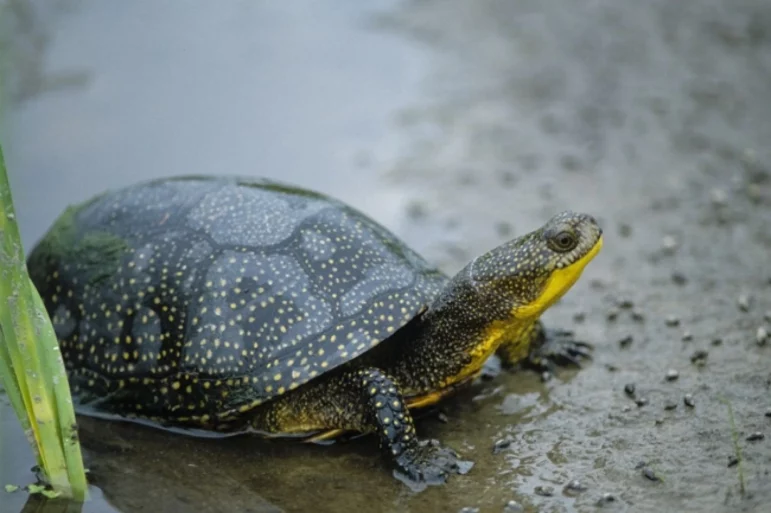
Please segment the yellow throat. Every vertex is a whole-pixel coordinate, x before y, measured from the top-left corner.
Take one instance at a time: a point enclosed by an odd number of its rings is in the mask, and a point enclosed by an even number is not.
[[[497,321],[488,326],[480,344],[471,351],[472,361],[460,374],[445,381],[444,386],[460,381],[478,372],[485,360],[493,354],[504,340],[528,340],[528,333],[534,329],[536,321],[540,315],[566,293],[579,278],[587,264],[598,254],[604,244],[601,236],[588,253],[572,264],[562,269],[555,270],[546,283],[542,293],[536,300],[529,304],[515,308],[512,312],[512,317],[516,320]],[[522,353],[521,357],[525,356],[530,347],[524,343],[516,349]]]
[[[523,306],[517,307],[512,313],[517,318],[524,319],[536,317],[538,316],[551,306],[567,292],[575,283],[580,277],[585,267],[599,252],[604,244],[602,235],[587,254],[572,264],[562,269],[555,270],[551,275],[548,280],[541,295],[531,303]]]

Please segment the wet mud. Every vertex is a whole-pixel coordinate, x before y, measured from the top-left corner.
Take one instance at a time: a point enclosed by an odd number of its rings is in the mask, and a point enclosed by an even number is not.
[[[137,179],[188,172],[245,173],[284,179],[333,194],[380,220],[449,274],[506,239],[535,228],[557,211],[571,209],[593,213],[605,228],[605,247],[573,289],[543,317],[549,326],[569,329],[596,346],[594,360],[581,369],[563,369],[547,380],[536,373],[499,371],[418,420],[420,435],[439,439],[476,463],[470,473],[416,495],[392,477],[369,436],[325,447],[244,438],[193,439],[131,424],[81,418],[82,438],[96,496],[83,511],[219,511],[548,512],[766,511],[771,503],[771,153],[771,5],[762,1],[534,2],[449,1],[378,2],[372,9],[337,3],[307,11],[236,3],[219,13],[187,14],[186,24],[227,36],[207,52],[181,33],[173,32],[178,51],[128,50],[131,31],[143,8],[125,8],[124,22],[110,28],[130,65],[117,66],[107,52],[85,51],[81,40],[99,41],[108,31],[87,28],[116,16],[86,1],[39,18],[47,35],[46,70],[79,70],[91,77],[74,85],[15,98],[3,121],[3,137],[26,244],[31,245],[66,204]],[[32,461],[9,406],[0,395],[0,484],[26,482]],[[223,76],[186,88],[183,78],[197,75],[191,47],[212,63],[218,54],[232,57],[215,70]],[[174,30],[170,8],[146,29],[151,42]],[[21,511],[25,496],[0,492],[0,511]],[[201,115],[210,129],[196,132]],[[253,37],[250,23],[265,29]]]

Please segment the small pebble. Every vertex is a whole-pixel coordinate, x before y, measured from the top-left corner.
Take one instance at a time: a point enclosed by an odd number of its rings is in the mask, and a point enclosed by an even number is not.
[[[666,372],[666,376],[665,376],[667,381],[674,381],[678,379],[679,377],[679,372],[675,369],[670,369]]]
[[[461,509],[460,508],[459,513],[478,513],[480,512],[480,508],[476,507],[465,507]]]
[[[618,318],[619,313],[618,309],[614,308],[610,308],[607,313],[606,317],[608,321],[614,321]]]
[[[641,310],[633,309],[631,313],[631,317],[633,321],[637,322],[641,322],[644,321],[644,315]]]
[[[681,337],[682,341],[691,341],[693,338],[693,336],[691,332],[689,331],[685,331]]]
[[[623,298],[618,301],[618,307],[622,309],[629,309],[633,308],[634,304],[632,300],[627,298]]]
[[[672,273],[671,278],[673,282],[677,285],[681,286],[686,284],[687,280],[686,276],[682,273],[677,271]]]
[[[654,424],[658,426],[658,425],[662,425],[664,423],[664,419],[659,417],[655,419]]]
[[[570,494],[578,494],[583,492],[587,490],[587,487],[577,479],[575,479],[568,482],[564,489],[564,492]]]
[[[448,417],[445,413],[441,412],[440,411],[437,415],[437,419],[441,422],[447,424],[449,421]]]
[[[728,458],[728,465],[727,465],[729,468],[737,465],[739,461],[737,457],[733,455],[730,455]]]
[[[718,346],[722,344],[723,342],[722,338],[717,337],[719,338],[714,338],[711,343],[714,346]]]
[[[648,404],[648,399],[646,398],[641,398],[643,397],[635,399],[635,402],[638,407],[642,407]]]
[[[549,371],[543,371],[541,375],[541,381],[545,383],[551,380],[553,376],[553,374]]]
[[[656,481],[657,482],[661,481],[661,480],[656,474],[653,470],[646,466],[646,467],[643,468],[642,472],[643,476],[652,481]]]
[[[493,446],[493,451],[492,449],[493,454],[497,454],[504,450],[508,449],[512,445],[512,440],[508,439],[502,439],[495,442]]]
[[[765,411],[765,416],[771,418],[771,408],[770,408]]]
[[[573,321],[580,323],[585,321],[586,317],[586,313],[581,311],[580,312],[576,312],[573,317]]]
[[[683,399],[685,405],[689,407],[694,407],[695,405],[694,399],[692,395],[690,394],[686,394]]]
[[[757,328],[756,335],[756,341],[759,346],[764,346],[769,338],[769,334],[767,329],[762,326]]]
[[[631,396],[635,396],[636,387],[635,383],[629,383],[624,386],[624,391],[627,395]]]
[[[610,493],[604,493],[598,502],[598,505],[602,505],[608,503],[614,502],[616,499],[614,495]]]
[[[673,253],[676,249],[678,245],[678,241],[675,237],[671,235],[667,235],[662,238],[661,245],[662,249],[667,253]]]
[[[546,497],[550,497],[553,496],[554,492],[554,488],[551,486],[543,486],[539,485],[535,487],[534,492],[538,495]]]
[[[525,511],[523,506],[516,501],[510,500],[505,506],[502,513],[521,513]]]
[[[747,442],[748,441],[758,441],[762,440],[766,437],[763,433],[759,432],[755,432],[746,437]]]
[[[626,405],[621,408],[622,413],[627,413],[631,411],[631,407],[628,405]]]
[[[632,335],[628,335],[619,340],[619,345],[623,348],[625,348],[631,345],[633,341],[633,337]]]
[[[673,315],[670,315],[666,317],[665,321],[666,325],[670,327],[674,327],[679,326],[680,322],[679,318]]]
[[[665,410],[673,410],[677,408],[677,402],[673,400],[670,399],[665,402],[664,407]]]
[[[697,350],[691,355],[690,359],[692,363],[698,365],[705,365],[708,357],[708,352],[705,350]]]
[[[616,365],[612,364],[606,364],[606,369],[611,372],[615,372],[618,371],[618,367]]]
[[[746,312],[750,310],[751,302],[751,297],[745,294],[741,294],[737,300],[737,304],[740,310]]]

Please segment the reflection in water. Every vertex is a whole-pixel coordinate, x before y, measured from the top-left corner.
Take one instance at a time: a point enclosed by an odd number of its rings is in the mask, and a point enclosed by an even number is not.
[[[41,96],[34,101],[15,105],[7,115],[6,155],[16,196],[24,244],[30,246],[66,205],[114,187],[161,176],[187,174],[229,174],[265,176],[325,192],[355,205],[394,229],[400,206],[399,194],[379,187],[373,173],[394,151],[391,114],[409,99],[418,73],[419,56],[393,39],[368,30],[365,21],[378,4],[334,3],[334,8],[320,1],[303,10],[291,3],[197,2],[195,8],[144,0],[131,2],[81,1],[74,10],[45,28],[51,41],[43,73],[60,69],[84,69],[92,78],[83,88]]]
[[[84,89],[88,84],[90,76],[86,71],[75,69],[66,69],[46,70],[46,60],[51,44],[51,36],[48,32],[49,24],[64,14],[72,0],[50,0],[46,2],[34,2],[30,0],[7,0],[0,4],[0,70],[9,70],[0,74],[4,103],[19,104],[26,100],[34,99],[43,94],[72,89]]]

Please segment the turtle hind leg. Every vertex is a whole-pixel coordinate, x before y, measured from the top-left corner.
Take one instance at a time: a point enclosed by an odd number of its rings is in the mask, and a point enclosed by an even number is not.
[[[381,370],[376,368],[351,370],[332,376],[314,386],[304,387],[261,406],[254,414],[251,424],[255,429],[268,432],[297,433],[319,430],[349,430],[377,435],[381,450],[394,467],[396,477],[415,489],[431,484],[442,484],[451,474],[466,473],[473,464],[460,460],[454,451],[441,447],[436,441],[421,441],[417,438],[412,417],[397,384]]]

